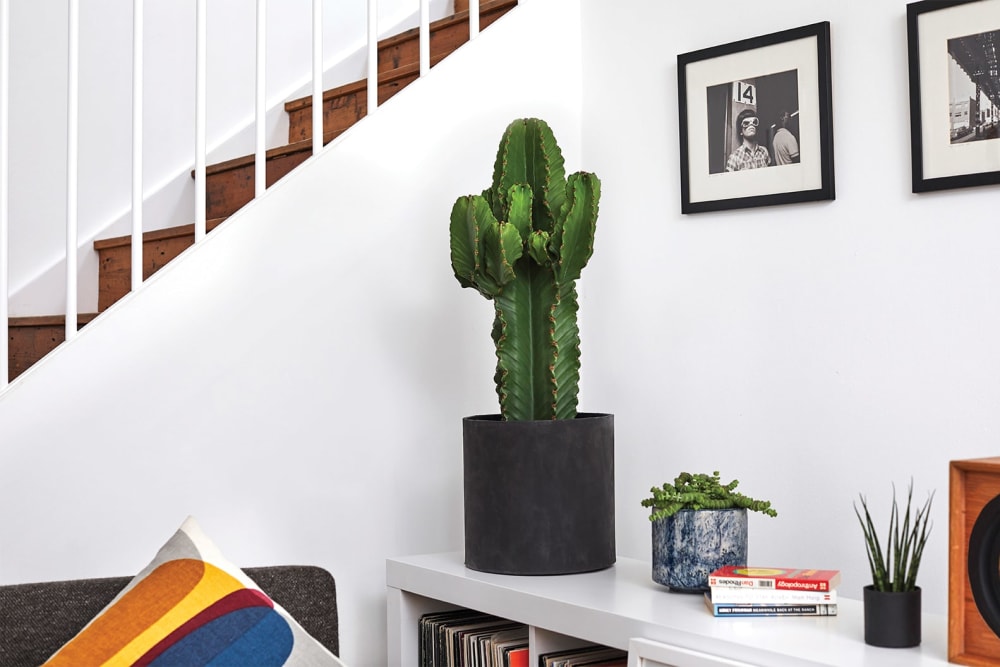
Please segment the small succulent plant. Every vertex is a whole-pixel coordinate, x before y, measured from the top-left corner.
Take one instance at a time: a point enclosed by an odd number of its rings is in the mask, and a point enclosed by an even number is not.
[[[682,510],[743,508],[773,517],[777,516],[777,511],[771,508],[771,502],[753,499],[734,490],[740,482],[734,479],[727,484],[722,484],[719,471],[714,471],[712,475],[683,472],[675,478],[673,484],[665,483],[660,487],[652,487],[651,496],[641,501],[642,506],[651,509],[650,520],[654,521],[671,516]]]

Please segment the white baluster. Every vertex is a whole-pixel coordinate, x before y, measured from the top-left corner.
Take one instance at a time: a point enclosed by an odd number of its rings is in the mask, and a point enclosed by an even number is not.
[[[143,74],[144,0],[133,0],[133,61],[132,84],[132,195],[131,258],[131,291],[138,290],[143,281],[143,247],[142,243],[143,225]]]
[[[426,75],[430,68],[430,57],[429,0],[420,0],[420,17],[419,40],[419,50],[420,76]]]
[[[323,0],[313,0],[312,66],[313,79],[312,96],[312,155],[318,154],[323,146],[323,16]]]
[[[257,0],[257,7],[256,86],[255,132],[256,136],[255,171],[255,197],[261,196],[266,188],[266,50],[266,38],[267,4],[266,0]]]
[[[377,0],[368,0],[368,64],[367,97],[367,113],[372,114],[378,106],[378,83],[377,60],[378,40],[377,17]]]
[[[10,53],[9,44],[10,35],[9,22],[9,0],[0,0],[0,389],[9,383],[8,361],[9,357],[8,330],[9,306],[9,266],[10,262],[9,243],[9,57]]]
[[[207,0],[197,0],[196,13],[196,80],[195,103],[196,108],[195,131],[195,243],[201,241],[206,233],[206,128],[207,110],[206,89],[207,69],[206,65],[207,57],[206,45],[207,41]]]
[[[78,133],[79,119],[79,0],[69,0],[68,45],[68,71],[67,158],[66,243],[66,294],[65,341],[73,340],[77,333],[77,248],[78,226],[78,157],[79,141]]]

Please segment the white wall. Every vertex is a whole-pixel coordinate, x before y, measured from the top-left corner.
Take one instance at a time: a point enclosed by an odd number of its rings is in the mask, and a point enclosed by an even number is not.
[[[314,563],[328,568],[338,579],[343,657],[356,667],[385,665],[384,559],[390,555],[461,549],[461,417],[494,410],[491,305],[472,291],[460,289],[450,269],[447,225],[454,198],[489,185],[498,140],[510,119],[536,114],[554,126],[571,169],[580,166],[580,7],[572,0],[527,1],[331,145],[320,158],[281,183],[100,318],[0,394],[0,583],[133,573],[139,570],[188,514],[195,515],[223,552],[236,564]]]
[[[583,0],[584,84],[584,165],[602,177],[603,194],[594,259],[583,275],[583,408],[616,413],[618,544],[621,555],[649,558],[649,525],[639,501],[653,485],[672,479],[678,471],[718,471],[741,480],[740,490],[774,500],[779,518],[752,515],[749,555],[756,564],[834,567],[844,571],[843,595],[858,598],[869,579],[861,532],[851,505],[859,493],[867,493],[881,520],[887,522],[892,482],[903,492],[912,476],[918,501],[935,489],[933,531],[918,582],[925,589],[925,609],[946,611],[949,460],[997,455],[1000,426],[1000,340],[998,189],[993,187],[911,195],[905,2],[811,2],[772,0],[752,11],[740,0],[688,3],[680,14],[672,3],[633,0],[623,3]],[[680,212],[676,54],[825,20],[831,21],[836,201],[682,216]]]
[[[65,288],[67,11],[65,2],[11,1],[10,220],[11,256],[11,315],[51,315],[65,312]],[[97,311],[97,255],[92,246],[93,240],[128,234],[131,228],[131,84],[133,0],[96,0],[80,3],[79,267],[81,275],[78,299],[81,312]],[[194,162],[195,1],[146,0],[144,4],[144,230],[193,223],[194,192],[190,175]],[[243,0],[214,0],[207,4],[208,62],[207,132],[210,163],[254,153],[254,132],[256,3]],[[287,144],[286,100],[311,93],[311,0],[284,0],[268,3],[267,62],[268,148]],[[357,80],[366,74],[365,50],[367,7],[365,0],[324,2],[324,82],[326,89]],[[382,37],[416,25],[417,0],[382,0],[377,17]],[[454,0],[434,0],[431,4],[431,20],[450,14]]]

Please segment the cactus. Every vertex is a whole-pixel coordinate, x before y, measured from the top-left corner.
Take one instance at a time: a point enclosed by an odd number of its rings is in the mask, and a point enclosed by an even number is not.
[[[502,418],[508,421],[575,418],[577,412],[580,359],[576,281],[592,254],[601,184],[596,175],[580,171],[565,177],[563,157],[549,126],[540,119],[517,119],[506,128],[497,152],[492,186],[481,194],[459,197],[452,208],[450,227],[452,268],[461,286],[473,288],[495,304],[495,318],[492,333],[498,359],[495,379]]]
[[[666,483],[661,487],[651,487],[652,496],[642,500],[640,505],[651,509],[649,520],[654,521],[671,516],[682,510],[745,508],[751,511],[757,511],[772,517],[777,515],[770,502],[753,499],[734,490],[739,483],[736,479],[722,485],[718,470],[711,475],[682,472],[675,479],[673,484]]]

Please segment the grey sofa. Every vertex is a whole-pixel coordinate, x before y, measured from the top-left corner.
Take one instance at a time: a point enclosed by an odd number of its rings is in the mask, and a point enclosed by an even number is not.
[[[0,586],[0,667],[37,667],[78,632],[131,581],[132,577],[73,580]],[[339,656],[339,632],[335,580],[327,570],[313,566],[269,566],[242,570],[268,595],[291,614],[309,634],[335,654]]]

